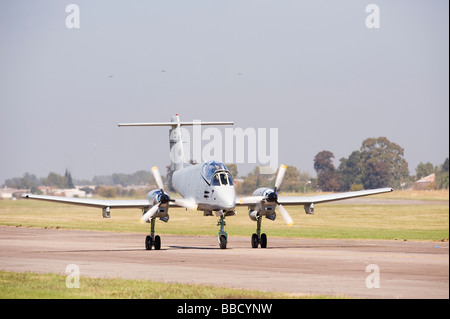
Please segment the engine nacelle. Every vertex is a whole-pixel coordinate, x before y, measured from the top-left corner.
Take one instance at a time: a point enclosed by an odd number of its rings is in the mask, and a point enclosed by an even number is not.
[[[104,207],[102,210],[102,214],[103,218],[110,218],[110,207]]]
[[[269,210],[264,211],[264,212],[262,215],[259,211],[255,210],[249,210],[249,218],[253,221],[257,221],[258,218],[263,215],[264,216],[268,219],[274,221],[276,217],[276,213],[273,209],[272,211],[272,207],[269,207]],[[267,208],[267,207],[268,206],[264,207]]]
[[[308,214],[314,214],[314,203],[310,203],[312,204],[306,204],[304,205],[305,213]]]
[[[160,205],[158,210],[154,215],[154,217],[158,217],[161,221],[167,222],[169,219],[168,211],[169,209],[169,204],[168,199],[170,198],[168,193],[166,192],[163,193],[161,190],[158,189],[150,191],[147,195],[146,198],[150,204],[149,209],[156,205]],[[162,200],[165,203],[161,203]],[[144,215],[147,212],[143,212]]]
[[[249,216],[252,221],[257,221],[257,218],[261,215],[259,215],[258,211],[254,210],[249,210]]]
[[[255,196],[262,196],[267,197],[269,193],[271,193],[275,190],[271,188],[262,187],[264,188],[259,188],[254,191],[252,195]]]

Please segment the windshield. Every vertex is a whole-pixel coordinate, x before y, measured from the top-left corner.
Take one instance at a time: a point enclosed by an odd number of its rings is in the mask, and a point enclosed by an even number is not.
[[[232,186],[233,184],[233,182],[231,176],[228,172],[220,172],[216,174],[215,174],[212,180],[212,181],[211,185],[214,186],[228,185]]]
[[[223,164],[224,163],[214,161],[210,161],[205,163],[204,163],[202,167],[202,174],[205,179],[208,183],[213,183],[213,185],[233,185],[233,184],[231,180],[231,176],[229,176],[227,167]],[[223,172],[220,174],[216,174],[216,172]],[[214,180],[211,180],[213,177],[214,176]]]
[[[213,161],[209,161],[209,162],[204,163],[202,167],[202,174],[207,181],[210,181],[212,177],[216,171],[228,171],[227,167],[222,163]]]

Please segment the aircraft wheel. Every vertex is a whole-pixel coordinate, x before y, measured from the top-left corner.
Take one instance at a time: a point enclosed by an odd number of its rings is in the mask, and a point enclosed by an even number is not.
[[[258,237],[256,233],[255,232],[252,236],[251,241],[252,248],[257,248],[258,246]]]
[[[161,240],[159,235],[156,235],[155,238],[154,244],[155,250],[160,250],[161,246]]]
[[[267,237],[265,233],[264,233],[262,234],[261,235],[261,243],[260,241],[261,248],[266,248],[267,246]]]
[[[221,249],[226,249],[227,243],[227,239],[225,235],[221,235],[219,241],[220,239],[220,243],[219,244]]]
[[[151,236],[146,236],[145,242],[145,246],[146,250],[151,250],[152,248],[152,240]]]

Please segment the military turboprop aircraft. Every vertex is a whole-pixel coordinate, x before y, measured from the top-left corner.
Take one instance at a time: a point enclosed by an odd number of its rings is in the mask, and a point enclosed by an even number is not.
[[[173,171],[172,182],[173,188],[184,198],[178,199],[171,199],[169,193],[165,191],[160,172],[156,166],[152,168],[152,173],[159,188],[148,192],[145,200],[112,200],[73,198],[27,194],[23,195],[23,198],[102,208],[103,218],[110,218],[110,210],[121,208],[139,208],[143,211],[140,223],[150,223],[150,234],[145,237],[145,249],[161,250],[161,237],[155,234],[155,222],[157,218],[167,223],[169,219],[169,206],[184,207],[191,210],[202,211],[205,216],[211,216],[215,214],[219,219],[217,225],[221,227],[218,236],[219,247],[223,249],[227,248],[228,236],[224,230],[225,224],[225,217],[236,215],[235,206],[248,206],[250,219],[257,222],[257,228],[251,239],[251,246],[256,249],[259,245],[262,249],[267,247],[267,235],[261,232],[262,216],[273,221],[276,217],[276,210],[278,210],[287,224],[291,225],[293,220],[283,205],[303,205],[305,210],[306,214],[313,214],[315,204],[389,192],[394,190],[390,188],[386,188],[306,197],[277,197],[286,169],[285,165],[279,166],[274,188],[259,188],[255,190],[252,196],[237,198],[232,177],[226,166],[222,162],[212,161],[194,165],[186,162],[184,158],[180,126],[195,125],[199,122],[180,122],[178,114],[169,122],[155,123],[129,123],[119,124],[119,126],[170,126],[169,136],[170,144],[170,151]],[[201,122],[201,125],[233,125],[233,122]]]

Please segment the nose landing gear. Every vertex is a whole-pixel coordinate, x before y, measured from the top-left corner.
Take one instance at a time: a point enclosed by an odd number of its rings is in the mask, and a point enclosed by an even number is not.
[[[227,234],[224,230],[224,226],[226,226],[225,217],[225,216],[226,215],[222,214],[217,224],[217,226],[220,226],[220,230],[218,234],[219,247],[222,249],[226,249],[227,245],[227,239],[228,235]]]

